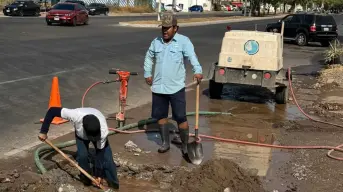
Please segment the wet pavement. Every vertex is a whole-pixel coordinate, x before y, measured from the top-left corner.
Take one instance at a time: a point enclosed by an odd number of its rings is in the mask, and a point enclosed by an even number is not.
[[[273,128],[273,124],[287,120],[303,119],[302,117],[294,106],[289,104],[283,105],[276,105],[268,91],[250,87],[232,86],[225,86],[222,100],[212,100],[207,97],[208,82],[203,82],[201,86],[200,111],[210,111],[231,112],[232,116],[227,115],[211,116],[200,116],[199,121],[199,133],[219,137],[260,143],[273,144],[278,144],[277,138],[281,134],[278,129]],[[160,144],[160,137],[157,131],[157,125],[154,124],[139,128],[141,129],[148,129],[149,133],[125,134],[116,134],[108,137],[114,154],[114,160],[118,156],[125,159],[132,164],[147,164],[177,166],[183,166],[191,168],[196,166],[186,162],[182,157],[179,147],[171,143],[171,148],[169,152],[160,155],[157,151]],[[241,166],[249,170],[252,174],[260,176],[266,176],[272,172],[271,164],[276,164],[270,159],[280,154],[280,150],[273,150],[269,148],[218,142],[204,138],[202,142],[205,157],[204,162],[214,158],[222,158],[229,159]],[[127,124],[137,122],[141,120],[150,118],[151,104],[147,104],[138,108],[127,111]],[[187,94],[187,111],[195,111],[195,87],[189,87]],[[53,159],[61,159],[60,154],[55,156],[43,157],[42,160],[47,168],[55,167],[55,163]],[[140,153],[129,152],[125,149],[125,145],[128,141],[132,141],[144,152]],[[55,143],[74,139],[73,133],[52,141]],[[72,146],[63,150],[69,154],[75,156],[76,147]],[[195,124],[195,117],[188,117],[191,132],[193,132]],[[113,127],[117,126],[115,120],[108,120],[109,126]],[[170,128],[176,130],[176,126],[174,122],[170,120]],[[156,185],[143,180],[142,186],[145,183],[149,184],[151,189]],[[281,155],[281,159],[276,157],[276,161],[282,159],[286,156]],[[130,189],[131,185],[126,186]],[[240,98],[244,95],[244,99]]]

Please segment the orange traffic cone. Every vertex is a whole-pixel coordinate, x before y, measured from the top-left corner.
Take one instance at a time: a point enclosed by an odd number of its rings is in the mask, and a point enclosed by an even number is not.
[[[52,107],[61,107],[61,102],[59,88],[58,77],[54,76],[56,77],[53,77],[51,91],[50,95],[49,108]],[[57,125],[62,124],[68,122],[68,120],[63,119],[59,117],[55,117],[51,123]],[[44,120],[45,119],[40,119],[40,122],[43,122]]]

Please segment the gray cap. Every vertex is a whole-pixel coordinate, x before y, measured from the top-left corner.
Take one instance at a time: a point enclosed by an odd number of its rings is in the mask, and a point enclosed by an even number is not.
[[[161,18],[162,23],[158,26],[161,26],[166,27],[177,26],[177,20],[176,16],[171,13],[166,13],[168,14],[163,14]]]

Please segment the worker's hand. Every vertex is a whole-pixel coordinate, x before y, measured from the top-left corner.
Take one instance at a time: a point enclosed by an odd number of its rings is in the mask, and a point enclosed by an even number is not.
[[[194,76],[194,80],[197,81],[197,82],[199,85],[202,79],[203,79],[203,75],[201,74],[195,74]]]
[[[152,84],[152,77],[149,77],[145,79],[147,84],[151,86]]]
[[[97,186],[98,187],[100,187],[102,184],[102,178],[98,177],[96,178],[95,179],[97,183],[92,182],[94,183],[93,184]]]
[[[41,140],[43,142],[48,138],[47,135],[47,134],[40,133],[38,137],[40,141]]]

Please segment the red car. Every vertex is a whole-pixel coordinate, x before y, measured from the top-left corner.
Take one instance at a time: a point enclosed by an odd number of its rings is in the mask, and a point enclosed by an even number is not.
[[[71,24],[75,26],[79,24],[83,24],[87,25],[89,20],[88,13],[87,9],[83,6],[77,3],[59,3],[55,5],[47,12],[46,17],[46,21],[47,25],[52,25],[52,23],[65,24]]]

